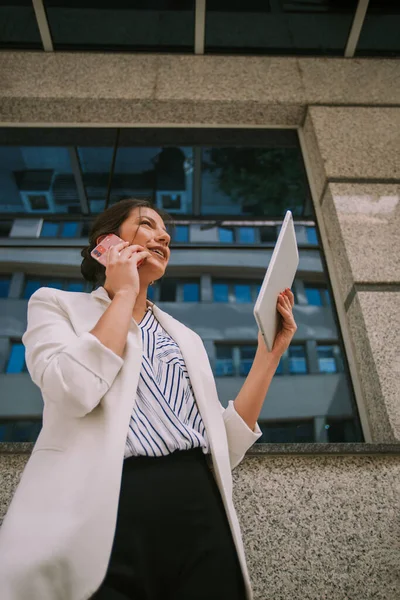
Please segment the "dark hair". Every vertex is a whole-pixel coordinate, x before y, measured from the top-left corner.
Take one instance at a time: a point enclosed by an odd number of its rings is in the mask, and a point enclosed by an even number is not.
[[[92,284],[94,289],[100,285],[104,285],[105,279],[105,267],[92,257],[90,253],[96,246],[98,237],[112,233],[119,235],[121,225],[130,215],[132,210],[138,207],[140,212],[140,207],[150,208],[159,214],[166,224],[168,223],[171,230],[172,226],[172,218],[168,213],[153,206],[150,201],[142,199],[129,198],[120,201],[114,204],[97,216],[91,228],[89,235],[89,244],[80,252],[83,259],[81,266],[81,272],[84,279]]]

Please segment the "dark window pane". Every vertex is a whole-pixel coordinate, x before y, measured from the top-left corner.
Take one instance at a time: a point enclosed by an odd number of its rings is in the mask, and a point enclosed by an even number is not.
[[[298,147],[278,148],[224,147],[226,148],[203,148],[202,177],[202,214],[217,214],[271,217],[283,216],[288,208],[296,215],[303,215],[304,205],[308,190],[301,153]]]
[[[85,221],[82,223],[81,236],[81,237],[86,238],[88,238],[92,224],[91,222]]]
[[[6,373],[20,373],[27,370],[25,362],[25,346],[21,343],[13,343],[12,346],[8,362],[6,368]]]
[[[72,173],[68,148],[48,146],[37,147],[33,146],[0,146],[0,158],[2,169],[0,192],[0,212],[44,214],[49,213],[70,213],[80,209],[80,204],[74,177]]]
[[[4,298],[8,297],[11,280],[11,276],[0,276],[0,297]]]
[[[199,302],[199,284],[197,283],[184,283],[183,286],[183,301],[186,302]]]
[[[277,369],[275,373],[275,374],[280,375],[284,374],[283,373],[283,368],[282,357],[279,361]]]
[[[49,280],[45,282],[45,286],[51,288],[60,289],[61,291],[64,287],[63,284],[61,280]]]
[[[294,345],[289,347],[289,370],[291,374],[307,374],[307,365],[305,351],[305,347],[301,345]]]
[[[315,227],[306,227],[306,231],[307,241],[311,244],[318,244],[318,241],[316,229]]]
[[[238,237],[238,241],[241,243],[247,243],[251,244],[255,243],[255,229],[252,227],[238,227],[237,229]]]
[[[234,376],[233,355],[233,347],[226,345],[217,345],[216,347],[215,376]]]
[[[176,298],[177,282],[171,279],[166,279],[161,282],[160,287],[160,301],[165,302],[175,302]]]
[[[352,442],[356,442],[360,441],[357,433],[357,429],[354,420],[348,419],[332,419],[326,418],[326,427],[328,434],[328,443]]]
[[[220,227],[219,230],[219,241],[223,243],[233,243],[234,239],[234,233],[233,228]]]
[[[284,0],[278,3],[265,0],[251,0],[247,2],[234,2],[228,3],[220,0],[207,3],[205,48],[206,52],[243,53],[308,54],[343,55],[356,6],[357,0],[332,1],[328,0]]]
[[[319,371],[322,373],[336,373],[338,369],[335,358],[335,348],[338,353],[338,347],[331,345],[318,345],[317,348],[318,363]]]
[[[277,239],[277,234],[276,227],[274,226],[264,226],[259,228],[260,235],[260,239],[261,243],[275,243]]]
[[[62,224],[61,231],[61,236],[64,237],[68,237],[73,238],[78,237],[79,225],[79,223],[75,222],[66,222]]]
[[[43,48],[32,3],[32,0],[6,0],[0,3],[0,47],[27,49],[41,49]]]
[[[248,303],[252,302],[251,289],[251,285],[249,284],[235,284],[234,286],[234,290],[236,302],[241,303]]]
[[[35,442],[39,434],[42,427],[42,423],[41,420],[22,421],[0,420],[0,442]]]
[[[185,225],[176,225],[175,227],[174,234],[173,238],[174,242],[181,243],[185,243],[189,241],[189,227]]]
[[[258,422],[263,435],[258,440],[259,443],[312,443],[315,441],[314,434],[314,428],[313,421],[289,421],[267,422]]]
[[[167,2],[160,0],[151,0],[147,2],[120,0],[108,1],[101,4],[86,0],[45,0],[46,12],[56,49],[82,49],[162,51],[194,51],[194,0],[183,0],[179,2]]]
[[[250,370],[253,363],[256,351],[256,346],[240,346],[240,365],[239,374],[243,377],[247,376]]]
[[[214,302],[228,302],[229,300],[229,288],[228,284],[222,283],[213,283],[213,298]]]
[[[398,0],[370,0],[358,43],[356,51],[356,55],[375,55],[398,56],[400,53],[400,5]]]

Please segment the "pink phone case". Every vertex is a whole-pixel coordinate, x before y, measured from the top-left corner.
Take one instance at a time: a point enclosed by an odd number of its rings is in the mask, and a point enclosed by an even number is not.
[[[91,252],[91,256],[99,262],[105,267],[107,263],[107,259],[106,254],[109,248],[120,243],[124,241],[115,234],[108,234]],[[143,260],[138,262],[137,267],[138,267],[142,264]]]

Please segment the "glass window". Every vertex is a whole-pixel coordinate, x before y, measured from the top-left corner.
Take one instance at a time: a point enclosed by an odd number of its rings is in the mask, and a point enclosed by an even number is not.
[[[224,283],[214,283],[213,281],[213,301],[216,302],[229,302],[229,288],[228,284]]]
[[[74,176],[72,172],[68,148],[48,146],[37,147],[33,146],[0,146],[0,158],[2,167],[0,175],[0,212],[43,214],[41,213],[68,213],[80,211],[80,203]]]
[[[147,298],[152,301],[154,302],[155,298],[155,292],[154,285],[150,286],[149,284],[147,291]]]
[[[224,53],[259,54],[263,53],[276,54],[302,54],[343,55],[358,0],[348,0],[344,2],[333,2],[329,0],[283,0],[277,3],[273,0],[250,0],[246,2],[235,1],[228,3],[222,0],[214,0],[206,5],[205,51],[211,53]]]
[[[289,360],[289,372],[292,374],[305,374],[308,372],[307,365],[305,349],[305,345],[291,345],[288,350]]]
[[[356,51],[356,55],[361,56],[372,56],[376,55],[391,56],[398,56],[400,53],[400,6],[398,0],[369,0],[368,8],[361,32]]]
[[[24,299],[29,299],[35,291],[36,291],[41,287],[45,287],[45,282],[39,279],[26,279],[24,291],[23,296]]]
[[[282,357],[279,361],[278,366],[275,373],[277,375],[283,375],[283,368]]]
[[[262,218],[283,216],[289,208],[295,216],[303,216],[305,200],[308,196],[308,190],[301,153],[298,147],[278,148],[227,147],[223,148],[204,148],[202,166],[202,214],[238,215],[264,217]]]
[[[356,442],[360,441],[360,437],[358,433],[359,429],[354,419],[338,419],[326,418],[326,429],[328,433],[328,442],[331,443],[352,442]]]
[[[239,373],[241,377],[247,376],[250,370],[253,363],[256,351],[256,345],[249,345],[247,346],[240,346],[240,366]]]
[[[324,373],[334,373],[338,372],[338,367],[335,358],[335,353],[336,355],[340,352],[338,345],[317,345],[317,351],[319,372]]]
[[[38,436],[42,427],[42,420],[25,420],[21,421],[3,420],[0,420],[0,442],[36,442]]]
[[[177,281],[172,279],[165,279],[160,282],[160,302],[176,302],[177,286]]]
[[[253,227],[247,227],[243,226],[245,227],[237,227],[238,241],[241,243],[255,244],[255,228]]]
[[[12,343],[11,350],[6,368],[6,373],[20,373],[28,370],[25,363],[25,346],[21,343]]]
[[[235,284],[234,287],[235,300],[239,303],[248,303],[252,302],[251,285],[249,284]]]
[[[258,440],[259,443],[312,443],[315,441],[314,432],[314,425],[312,420],[308,421],[283,421],[267,422],[259,421],[258,423],[263,435]]]
[[[43,49],[35,15],[31,0],[3,0],[0,4],[0,47],[24,49]]]
[[[74,238],[78,237],[79,231],[79,223],[77,222],[66,222],[62,224],[61,229],[61,236],[64,237]]]
[[[84,292],[86,283],[83,281],[77,280],[79,281],[70,281],[66,283],[65,288],[66,291],[77,292]]]
[[[59,228],[60,224],[56,222],[44,221],[42,227],[40,235],[42,237],[56,237],[58,236]]]
[[[233,353],[233,346],[224,345],[220,344],[221,345],[216,345],[216,354],[215,371],[215,375],[219,377],[226,376],[234,376]]]
[[[194,0],[182,0],[178,2],[166,2],[155,0],[148,2],[116,0],[99,3],[86,0],[45,0],[44,2],[51,32],[56,50],[81,50],[145,51],[194,52]]]
[[[200,288],[199,283],[193,283],[195,282],[189,283],[187,282],[183,284],[183,301],[186,302],[199,302],[200,290]]]
[[[275,243],[277,239],[277,231],[275,226],[262,226],[259,230],[260,239],[261,243]]]
[[[176,225],[174,229],[173,241],[177,243],[185,243],[189,242],[189,227],[186,225]]]
[[[308,304],[316,306],[322,306],[322,299],[320,289],[307,286],[305,286],[305,292]]]
[[[306,227],[306,234],[308,243],[318,245],[318,241],[316,227]]]
[[[233,228],[221,227],[218,228],[219,234],[219,241],[223,243],[233,243],[234,239],[234,232]]]
[[[11,276],[6,276],[0,275],[0,297],[2,298],[6,298],[8,297],[11,281]]]

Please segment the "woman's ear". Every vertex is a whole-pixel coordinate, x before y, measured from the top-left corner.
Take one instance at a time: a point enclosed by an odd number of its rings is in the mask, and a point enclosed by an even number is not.
[[[96,241],[96,245],[98,245],[107,235],[108,234],[104,234],[100,236],[99,235]]]

